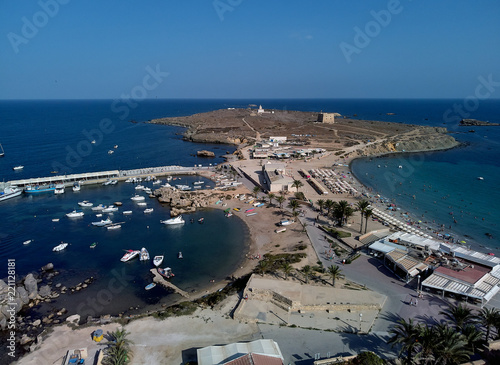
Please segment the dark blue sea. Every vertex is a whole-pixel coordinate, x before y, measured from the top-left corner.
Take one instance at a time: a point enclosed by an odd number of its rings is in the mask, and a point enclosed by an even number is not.
[[[147,100],[129,108],[126,113],[117,113],[111,100],[73,101],[0,101],[0,140],[6,155],[0,159],[0,180],[9,180],[52,175],[52,171],[72,173],[169,165],[191,166],[196,164],[221,163],[223,153],[235,151],[233,146],[198,144],[182,141],[182,128],[144,123],[154,118],[189,115],[229,107],[246,107],[250,104],[262,104],[266,109],[337,112],[353,118],[446,127],[464,146],[449,151],[357,160],[351,166],[356,177],[381,195],[397,201],[398,205],[418,216],[444,224],[472,244],[491,250],[500,248],[500,211],[495,207],[500,201],[498,186],[500,174],[500,127],[458,127],[460,117],[452,110],[455,104],[462,105],[464,100],[257,100]],[[25,196],[0,203],[0,263],[4,262],[0,277],[6,277],[8,258],[16,259],[16,271],[20,277],[52,261],[61,274],[54,279],[53,284],[74,285],[91,276],[97,280],[81,293],[62,296],[52,303],[35,309],[40,312],[64,307],[83,316],[107,313],[134,312],[130,307],[146,307],[168,302],[171,297],[159,286],[147,292],[143,288],[151,279],[149,272],[152,264],[135,261],[124,264],[119,261],[124,249],[147,247],[152,255],[165,254],[165,266],[170,266],[176,274],[174,283],[187,291],[201,288],[211,280],[221,280],[231,273],[243,258],[249,241],[248,232],[243,222],[237,219],[226,219],[219,211],[203,210],[187,217],[205,217],[205,224],[187,224],[181,227],[165,227],[158,222],[168,216],[168,207],[163,207],[155,200],[148,200],[148,206],[154,208],[154,213],[147,215],[129,200],[134,192],[132,184],[120,183],[116,186],[85,187],[78,194],[68,190],[64,195]],[[130,217],[119,215],[111,220],[125,222],[121,230],[109,231],[89,225],[95,219],[90,213],[79,219],[67,219],[64,214],[76,208],[81,199],[106,204],[121,200],[125,206],[119,210],[134,210]],[[500,101],[482,99],[467,117],[500,123]],[[196,157],[196,151],[201,149],[214,150],[216,157],[209,160]],[[66,252],[54,253],[51,249],[61,241],[71,243]],[[86,299],[99,296],[98,304],[93,307]],[[18,172],[11,170],[16,165],[24,165],[24,169]],[[177,260],[177,251],[183,251],[184,260]],[[106,153],[115,145],[119,145],[113,155]],[[118,286],[111,296],[110,282]],[[93,241],[99,242],[95,249],[88,248]],[[21,244],[28,239],[35,240],[28,245]],[[184,177],[186,184],[193,178]],[[56,224],[52,218],[62,218]],[[398,171],[399,164],[406,167]]]

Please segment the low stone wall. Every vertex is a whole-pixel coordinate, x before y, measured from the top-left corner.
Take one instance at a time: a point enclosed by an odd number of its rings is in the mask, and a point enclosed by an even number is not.
[[[338,311],[349,311],[357,312],[371,310],[380,310],[381,306],[377,304],[370,304],[350,304],[316,305],[300,306],[292,308],[292,310],[296,310],[302,313],[306,312],[323,311],[329,311],[333,312]]]

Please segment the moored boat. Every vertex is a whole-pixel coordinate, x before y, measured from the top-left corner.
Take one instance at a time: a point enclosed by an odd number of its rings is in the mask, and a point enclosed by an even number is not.
[[[145,197],[137,194],[135,195],[132,197],[131,196],[131,200],[136,201],[141,201],[145,200]]]
[[[157,272],[162,276],[165,278],[170,279],[170,278],[175,276],[172,271],[170,267],[165,267],[167,268],[157,268]]]
[[[140,251],[138,250],[126,250],[126,252],[121,259],[122,262],[126,262],[134,258],[140,254]]]
[[[65,188],[64,184],[57,184],[55,187],[54,194],[64,194],[65,192]]]
[[[101,211],[107,207],[102,204],[100,204],[96,206],[91,208],[93,212],[94,211]]]
[[[53,250],[54,251],[56,252],[64,250],[68,245],[68,243],[66,243],[62,242],[62,243],[54,247]]]
[[[2,201],[19,196],[22,194],[22,189],[17,188],[17,187],[6,185],[4,183],[3,189],[1,186],[0,189],[0,201]]]
[[[163,262],[164,256],[162,255],[159,255],[155,256],[153,260],[153,264],[157,267]]]
[[[81,187],[79,183],[77,182],[73,184],[72,190],[75,192],[77,192],[81,190]]]
[[[145,214],[152,213],[154,209],[152,208],[148,208],[144,210],[144,212]]]
[[[81,202],[78,202],[78,205],[82,207],[92,207],[93,205],[94,204],[88,201],[85,200]]]
[[[108,213],[118,211],[118,207],[113,206],[115,205],[111,205],[103,209],[102,210],[103,213]]]
[[[183,255],[182,252],[179,252],[178,255],[178,259],[183,259]]]
[[[97,244],[97,242],[93,242],[90,246],[90,248],[95,248]]]
[[[181,215],[177,216],[177,217],[162,221],[160,221],[162,224],[169,225],[184,224],[185,222]]]
[[[143,247],[140,252],[140,261],[147,261],[151,258],[150,257],[149,253],[145,247]]]
[[[23,165],[19,165],[12,168],[14,169],[12,170],[17,171],[21,170],[25,167]]]
[[[34,241],[31,239],[24,241],[23,244],[26,245]]]
[[[102,220],[98,222],[92,222],[92,225],[97,226],[105,226],[113,223],[108,217],[106,220]]]
[[[24,191],[28,194],[36,194],[48,192],[53,192],[55,189],[55,185],[51,184],[52,185],[41,185],[43,186],[38,185],[32,186],[34,185],[27,186]]]
[[[75,218],[84,216],[84,213],[81,211],[77,211],[75,210],[71,212],[66,214],[67,217],[70,218]]]
[[[115,224],[112,224],[105,227],[109,230],[113,230],[121,228],[121,224],[117,224],[119,223]]]
[[[130,211],[123,211],[123,214],[126,215],[132,214],[132,211],[128,210]]]
[[[156,283],[152,283],[148,284],[145,288],[147,290],[149,290],[155,287],[156,285]]]

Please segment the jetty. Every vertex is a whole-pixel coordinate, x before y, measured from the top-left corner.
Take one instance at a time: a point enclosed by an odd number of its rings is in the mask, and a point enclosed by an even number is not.
[[[70,186],[76,182],[82,184],[99,184],[111,179],[116,180],[125,180],[132,177],[142,178],[150,176],[186,175],[195,175],[200,172],[212,169],[211,166],[203,166],[186,167],[173,165],[169,166],[149,167],[130,170],[115,170],[96,172],[91,172],[66,175],[57,175],[46,177],[41,177],[18,180],[13,180],[8,182],[12,186],[25,187],[31,185],[46,185],[58,183],[66,186]]]
[[[154,276],[153,280],[154,282],[162,285],[167,288],[171,289],[176,293],[186,298],[189,298],[189,294],[176,286],[170,282],[166,280],[158,273],[156,268],[154,268],[149,271],[154,275]]]

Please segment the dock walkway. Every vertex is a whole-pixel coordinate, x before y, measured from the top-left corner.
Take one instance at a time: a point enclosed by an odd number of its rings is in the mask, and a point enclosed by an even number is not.
[[[149,271],[154,275],[153,282],[154,280],[154,282],[162,285],[170,289],[174,290],[174,292],[186,298],[189,298],[189,294],[163,278],[158,272],[156,268],[154,268]]]

